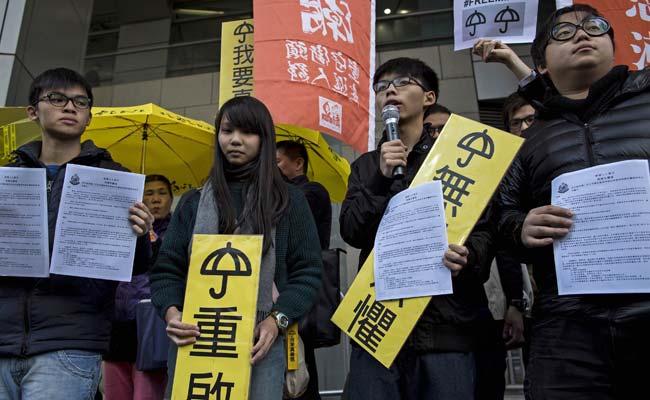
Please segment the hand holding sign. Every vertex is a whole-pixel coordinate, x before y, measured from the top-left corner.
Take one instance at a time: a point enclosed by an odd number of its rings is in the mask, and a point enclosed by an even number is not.
[[[475,43],[472,49],[472,53],[480,57],[485,63],[495,62],[502,63],[509,69],[512,71],[516,78],[520,80],[527,76],[531,73],[532,69],[526,64],[519,57],[511,48],[499,40],[495,40],[480,38]]]
[[[166,331],[169,338],[178,346],[183,346],[195,343],[197,338],[200,334],[199,329],[197,326],[181,322],[182,317],[182,313],[176,306],[170,306],[165,313],[165,320],[167,323]]]
[[[255,344],[251,350],[251,364],[254,365],[265,357],[278,336],[279,332],[276,322],[272,317],[267,317],[256,326],[254,333],[256,340]]]

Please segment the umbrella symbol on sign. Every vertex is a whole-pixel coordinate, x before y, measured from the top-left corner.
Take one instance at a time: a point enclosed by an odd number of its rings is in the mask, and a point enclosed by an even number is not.
[[[485,24],[486,20],[485,15],[477,11],[476,11],[470,15],[467,19],[465,23],[466,28],[467,27],[473,27],[473,31],[469,35],[473,37],[476,33],[476,26],[478,25]]]
[[[457,146],[458,147],[469,152],[468,158],[464,161],[460,158],[457,159],[457,165],[462,168],[467,167],[474,155],[479,155],[479,156],[487,159],[491,159],[494,153],[494,142],[487,133],[487,128],[481,132],[473,132],[463,137],[460,141]]]
[[[251,276],[252,272],[252,266],[247,256],[240,250],[232,247],[231,242],[227,242],[227,247],[218,249],[209,254],[202,264],[200,271],[201,275],[207,275],[222,276],[221,287],[218,292],[214,288],[210,288],[209,292],[212,298],[219,299],[225,295],[227,287],[228,278],[232,276]],[[225,260],[226,255],[231,258],[232,264],[227,263]],[[224,268],[223,264],[219,269],[221,262],[229,265]]]
[[[504,27],[499,29],[499,33],[506,33],[508,29],[508,23],[512,22],[516,22],[520,21],[520,17],[516,10],[510,9],[508,5],[505,9],[501,10],[495,17],[494,22],[497,23],[505,23]]]

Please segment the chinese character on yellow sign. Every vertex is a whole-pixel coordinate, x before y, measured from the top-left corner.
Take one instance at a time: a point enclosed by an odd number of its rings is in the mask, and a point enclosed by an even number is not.
[[[251,371],[250,356],[253,340],[263,235],[194,235],[183,311],[182,322],[199,326],[200,334],[195,344],[179,347],[174,378],[172,399],[212,399],[231,400],[248,398]]]
[[[463,244],[466,240],[523,142],[523,139],[480,123],[453,114],[412,182],[411,187],[433,180],[441,180],[442,186],[449,243]],[[375,297],[373,266],[374,254],[371,253],[332,318],[333,322],[388,369],[430,301],[430,297],[424,297],[378,302]]]
[[[220,70],[219,109],[228,100],[234,97],[243,96],[253,96],[253,67],[254,55],[253,50],[254,46],[253,37],[253,19],[242,20],[226,22],[222,23],[222,36]]]

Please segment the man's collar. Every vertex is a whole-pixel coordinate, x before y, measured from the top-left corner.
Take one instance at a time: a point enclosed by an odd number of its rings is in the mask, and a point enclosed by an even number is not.
[[[424,127],[423,123],[422,131],[421,135],[413,149],[415,151],[421,152],[422,151],[428,151],[432,147],[434,140]],[[388,141],[387,138],[386,130],[382,131],[382,136],[377,146],[378,151],[382,144]]]
[[[306,175],[301,175],[297,176],[292,179],[291,178],[291,183],[296,184],[301,184],[309,182],[309,180]]]

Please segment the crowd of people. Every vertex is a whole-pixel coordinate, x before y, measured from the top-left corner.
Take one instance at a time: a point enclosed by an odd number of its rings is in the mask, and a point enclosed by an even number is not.
[[[504,129],[526,140],[464,246],[451,243],[442,260],[452,274],[453,294],[433,296],[389,369],[353,341],[344,398],[353,400],[409,399],[478,400],[504,399],[506,351],[523,346],[526,399],[634,399],[644,392],[645,361],[650,358],[650,294],[559,295],[552,245],[570,232],[575,212],[551,204],[550,181],[559,175],[617,161],[650,158],[650,70],[633,71],[614,63],[614,32],[609,22],[592,6],[577,4],[556,10],[539,28],[531,49],[535,68],[528,67],[507,45],[495,40],[478,40],[472,51],[486,62],[501,63],[519,79],[518,89],[503,104]],[[330,247],[332,216],[328,190],[307,178],[309,156],[304,144],[292,141],[276,142],[273,120],[267,107],[254,97],[237,97],[225,102],[217,114],[214,165],[204,185],[183,194],[172,213],[172,184],[162,175],[146,176],[143,201],[131,206],[128,218],[137,239],[132,282],[125,283],[52,274],[47,278],[0,277],[0,399],[162,399],[171,396],[178,348],[194,344],[202,333],[198,326],[181,322],[194,234],[263,234],[249,399],[282,400],[287,360],[283,336],[287,326],[304,318],[317,300],[323,267],[321,252]],[[339,218],[341,238],[352,247],[360,249],[359,268],[371,253],[379,225],[391,198],[408,187],[442,131],[452,111],[438,103],[441,96],[437,73],[423,62],[409,57],[386,60],[374,73],[373,84],[378,109],[394,104],[399,110],[399,139],[390,140],[385,133],[377,147],[354,160]],[[80,138],[92,119],[93,90],[81,74],[59,67],[36,76],[30,88],[27,115],[41,127],[42,138],[16,149],[12,167],[47,170],[48,225],[51,250],[67,164],[76,164],[113,170],[126,170],[106,150]],[[143,363],[138,313],[145,307],[155,307],[160,319],[159,335],[168,335],[167,363]],[[305,356],[311,380],[301,399],[320,399],[313,339],[305,335]],[[404,178],[393,179],[393,169],[404,168]]]

